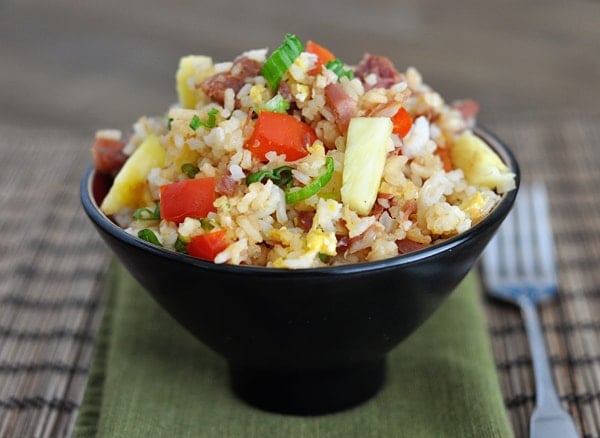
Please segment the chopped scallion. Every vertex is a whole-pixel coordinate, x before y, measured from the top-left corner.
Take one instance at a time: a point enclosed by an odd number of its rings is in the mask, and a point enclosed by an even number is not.
[[[284,41],[266,60],[261,69],[261,74],[265,79],[268,85],[271,90],[277,90],[281,79],[304,49],[303,43],[294,35],[288,33],[285,36]]]
[[[195,131],[201,126],[208,128],[214,128],[216,125],[216,116],[218,111],[215,107],[208,112],[208,116],[206,121],[201,120],[197,114],[194,114],[189,124],[190,128]]]
[[[199,219],[201,226],[201,228],[204,230],[209,231],[216,227],[215,226],[210,219],[206,218],[201,218]]]
[[[198,115],[194,114],[189,124],[189,127],[193,130],[195,131],[196,130],[201,126],[201,121]]]
[[[190,179],[193,179],[199,171],[198,167],[192,163],[184,163],[181,167],[181,169],[182,173],[186,174]]]
[[[160,210],[160,202],[157,202],[153,211],[149,208],[141,208],[134,211],[133,215],[132,215],[134,219],[142,221],[148,221],[159,220],[161,219]]]
[[[288,166],[282,166],[272,170],[265,170],[256,172],[252,174],[247,175],[246,179],[246,183],[250,184],[254,182],[261,182],[266,179],[270,179],[278,186],[282,188],[287,187],[291,184],[292,180],[292,167]]]
[[[337,58],[334,60],[326,63],[326,68],[332,71],[337,75],[339,79],[343,77],[347,77],[349,79],[353,79],[354,75],[353,71],[349,69],[346,69],[344,63],[339,59]]]
[[[148,242],[155,245],[163,247],[162,246],[162,245],[155,234],[152,230],[146,228],[141,230],[137,234],[139,238]]]
[[[256,107],[254,111],[258,113],[263,110],[274,112],[282,113],[286,113],[290,106],[290,104],[288,100],[284,98],[281,94],[276,94],[275,96],[263,104]]]
[[[178,236],[174,244],[174,250],[180,253],[187,254],[187,244],[182,240],[180,236]]]
[[[325,254],[326,253],[319,252],[318,255],[319,259],[324,263],[327,263],[329,259],[329,255]]]
[[[334,161],[332,157],[326,157],[326,171],[312,182],[298,190],[290,190],[285,192],[286,203],[291,204],[306,199],[315,194],[331,180],[334,170]]]

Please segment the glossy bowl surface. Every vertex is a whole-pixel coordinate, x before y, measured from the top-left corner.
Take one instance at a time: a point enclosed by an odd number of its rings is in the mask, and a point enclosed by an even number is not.
[[[442,243],[408,254],[375,262],[314,269],[287,270],[261,267],[216,264],[160,248],[129,235],[107,218],[97,207],[103,182],[90,165],[82,176],[80,190],[83,208],[99,233],[125,267],[171,316],[201,341],[226,359],[230,365],[232,387],[235,393],[252,405],[271,411],[295,414],[321,414],[348,408],[364,401],[376,393],[384,382],[386,354],[414,331],[433,313],[473,267],[487,244],[512,207],[517,194],[520,177],[519,167],[511,151],[489,131],[479,128],[475,132],[493,148],[516,175],[517,189],[509,192],[486,218],[469,230]]]

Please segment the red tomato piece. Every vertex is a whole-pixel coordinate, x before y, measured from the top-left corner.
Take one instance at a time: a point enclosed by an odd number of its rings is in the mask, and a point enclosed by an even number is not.
[[[216,178],[212,177],[199,178],[186,180],[162,186],[160,189],[160,202],[161,218],[178,223],[182,222],[186,217],[203,218],[207,216],[209,212],[217,211],[213,204],[216,198],[215,186]]]
[[[286,154],[286,161],[294,161],[300,159],[308,154],[307,147],[312,144],[317,138],[315,131],[308,125],[288,114],[272,112],[263,110],[259,114],[254,126],[254,131],[244,146],[247,149],[251,152],[253,156],[262,161],[266,161],[265,154],[271,151],[275,151],[279,155]]]
[[[327,62],[335,60],[335,56],[331,51],[315,42],[311,40],[307,40],[305,47],[305,50],[310,53],[317,55],[317,62],[314,68],[307,72],[312,75],[317,74],[321,72],[322,66],[327,64]]]
[[[225,234],[225,230],[218,230],[192,237],[187,247],[188,254],[201,259],[210,260],[214,260],[217,254],[225,249],[229,243]]]
[[[393,117],[392,115],[393,129],[393,133],[397,134],[401,137],[404,137],[410,130],[412,126],[413,122],[412,118],[408,112],[404,107],[401,107]]]

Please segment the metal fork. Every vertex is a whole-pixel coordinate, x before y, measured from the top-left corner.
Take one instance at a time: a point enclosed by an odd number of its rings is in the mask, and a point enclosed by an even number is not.
[[[482,256],[483,279],[486,289],[492,296],[515,304],[520,307],[529,341],[535,378],[536,394],[536,405],[530,421],[530,438],[570,438],[579,436],[572,417],[562,406],[552,379],[543,333],[537,310],[538,304],[548,301],[556,295],[558,290],[551,225],[549,215],[546,189],[543,184],[536,183],[529,186],[521,185],[514,207],[486,248]]]

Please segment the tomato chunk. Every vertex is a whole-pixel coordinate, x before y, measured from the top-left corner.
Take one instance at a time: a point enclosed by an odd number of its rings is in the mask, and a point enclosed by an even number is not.
[[[287,114],[262,110],[259,114],[255,124],[253,133],[244,146],[247,149],[251,152],[253,156],[262,161],[267,161],[264,154],[273,151],[280,155],[285,154],[287,161],[295,161],[307,155],[308,153],[307,147],[313,144],[317,137],[315,132],[310,126]]]
[[[401,107],[393,117],[392,115],[393,129],[393,133],[397,134],[401,137],[406,136],[410,130],[412,126],[413,122],[412,118],[408,112],[404,107]]]
[[[217,254],[225,249],[228,245],[228,241],[225,234],[225,230],[218,230],[192,237],[187,247],[188,254],[198,258],[209,260],[213,261]]]
[[[307,40],[305,47],[305,50],[310,53],[317,55],[317,62],[314,68],[309,71],[308,74],[314,75],[320,73],[323,65],[325,65],[330,61],[335,61],[335,56],[331,51],[315,42],[311,40]]]
[[[167,220],[180,223],[187,217],[200,218],[206,217],[209,212],[217,211],[213,204],[216,198],[215,186],[216,182],[216,178],[212,177],[199,178],[186,180],[162,186],[160,189],[160,201],[161,217]]]

